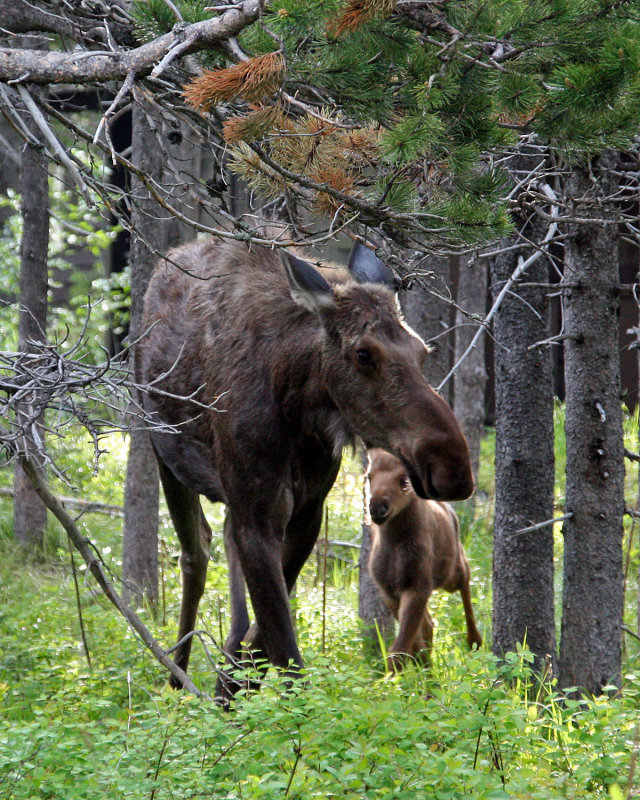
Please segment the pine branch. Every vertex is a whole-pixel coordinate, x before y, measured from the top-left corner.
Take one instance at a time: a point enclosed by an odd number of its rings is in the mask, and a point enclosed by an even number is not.
[[[148,43],[129,51],[69,52],[0,48],[0,82],[28,82],[42,84],[63,82],[76,84],[89,83],[101,83],[112,80],[123,80],[132,72],[137,78],[147,76],[171,53],[183,56],[232,38],[257,19],[269,0],[244,0],[237,5],[228,9],[220,16],[189,25],[178,25],[171,32],[159,37]]]

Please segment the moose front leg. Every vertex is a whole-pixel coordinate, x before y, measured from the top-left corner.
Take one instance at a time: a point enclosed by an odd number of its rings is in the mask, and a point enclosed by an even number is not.
[[[317,539],[323,516],[323,498],[314,502],[310,502],[300,511],[293,516],[287,526],[281,549],[282,572],[288,592],[292,590],[302,567],[307,560]],[[241,571],[239,577],[234,568],[232,554],[238,555],[235,543],[230,543],[228,550],[232,603],[232,629],[224,648],[232,663],[237,663],[242,659],[241,642],[246,644],[246,651],[250,651],[254,659],[263,659],[268,656],[259,625],[254,623],[248,630],[244,626],[248,619],[246,612],[246,602],[239,602],[240,590],[244,601],[244,581]],[[218,683],[218,693],[227,698],[240,686],[225,674]],[[225,537],[232,529],[225,527]]]
[[[227,642],[234,651],[228,653],[232,660],[241,654],[241,642],[243,638],[253,656],[258,657],[264,652],[272,664],[288,671],[296,672],[304,665],[296,643],[290,610],[287,585],[282,564],[284,532],[291,515],[293,504],[292,492],[284,481],[269,504],[260,504],[260,508],[232,508],[228,532],[233,539],[228,551],[232,555],[230,566],[235,570],[239,561],[242,571],[232,574],[232,590],[237,593],[232,599],[232,638]],[[243,585],[239,579],[240,574],[244,575],[257,622],[248,632],[240,633],[246,619],[246,601],[239,595]],[[219,684],[223,697],[230,697],[240,687],[224,675]]]
[[[297,646],[291,616],[287,587],[283,571],[281,555],[281,540],[275,536],[244,530],[239,532],[236,542],[247,586],[251,599],[261,640],[258,646],[262,645],[271,663],[286,670],[292,664],[298,668],[303,666],[303,661]]]
[[[402,592],[398,609],[398,617],[399,625],[398,634],[390,649],[390,653],[387,662],[387,670],[392,671],[401,669],[408,655],[414,655],[421,645],[422,641],[420,633],[425,617],[426,604],[430,593],[411,589]]]

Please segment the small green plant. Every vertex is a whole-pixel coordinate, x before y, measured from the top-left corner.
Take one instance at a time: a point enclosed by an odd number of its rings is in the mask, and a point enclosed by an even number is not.
[[[386,674],[383,659],[370,657],[361,642],[357,616],[356,569],[349,563],[330,561],[325,588],[314,556],[299,579],[296,600],[297,632],[307,666],[303,679],[288,690],[276,672],[269,670],[258,693],[240,692],[232,712],[168,688],[166,675],[81,570],[79,584],[90,666],[84,653],[65,538],[52,524],[58,550],[43,563],[25,563],[12,541],[9,500],[0,499],[0,796],[12,800],[31,798],[165,800],[176,797],[263,798],[413,798],[424,795],[441,800],[517,798],[521,800],[629,800],[637,795],[640,748],[640,675],[634,667],[639,652],[635,642],[628,642],[624,685],[612,696],[576,702],[559,695],[551,675],[541,682],[531,671],[532,658],[524,646],[499,663],[486,649],[467,651],[459,601],[441,592],[432,597],[437,627],[430,671],[409,663],[401,675]],[[98,475],[92,474],[89,444],[69,435],[58,456],[84,498],[120,505],[127,441],[120,433],[106,439]],[[474,604],[486,641],[490,641],[491,598],[491,439],[486,441],[480,499],[464,533],[473,572]],[[215,656],[229,624],[226,576],[221,542],[222,510],[206,506],[214,531],[214,547],[199,622],[208,649]],[[328,539],[357,543],[362,523],[361,466],[358,457],[349,460],[330,498]],[[179,607],[180,578],[175,537],[167,518],[162,516],[164,612],[156,621],[143,611],[145,622],[166,647],[174,643]],[[84,514],[79,521],[109,570],[116,577],[121,569],[120,517]],[[197,639],[190,674],[198,686],[213,693],[216,673]],[[630,548],[630,576],[637,570],[637,545]],[[636,607],[628,599],[627,616],[632,620]],[[10,476],[5,470],[0,479],[7,486]]]

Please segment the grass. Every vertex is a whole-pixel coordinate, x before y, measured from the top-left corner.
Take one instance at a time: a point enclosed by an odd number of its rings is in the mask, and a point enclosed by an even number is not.
[[[322,586],[313,557],[305,569],[297,593],[297,633],[308,667],[305,683],[285,694],[277,675],[270,672],[260,693],[241,697],[230,715],[187,694],[170,691],[165,674],[82,573],[80,586],[91,668],[82,647],[66,542],[52,524],[46,559],[31,563],[13,545],[9,501],[0,497],[0,793],[7,800],[101,798],[238,798],[413,798],[425,794],[438,800],[515,798],[526,799],[595,798],[628,799],[640,795],[640,671],[637,641],[626,639],[624,685],[617,694],[580,703],[561,698],[552,683],[540,685],[531,678],[529,653],[521,649],[499,664],[489,652],[491,619],[492,436],[484,441],[479,495],[474,519],[462,509],[464,542],[473,568],[472,587],[479,625],[487,644],[479,652],[467,652],[460,598],[437,592],[431,605],[437,625],[431,672],[410,668],[400,676],[385,675],[380,659],[370,658],[362,644],[357,617],[357,569],[347,561],[332,562],[326,589],[326,649],[322,652]],[[90,476],[81,444],[69,441],[67,458],[85,498],[120,504],[125,446],[115,438],[99,475]],[[329,538],[356,541],[360,530],[360,464],[351,458],[331,494]],[[199,626],[218,641],[227,624],[226,578],[222,559],[220,510],[206,509],[216,536]],[[169,523],[163,523],[166,622],[141,612],[157,638],[169,647],[176,635],[180,577]],[[120,571],[120,519],[86,514],[80,521],[114,575]],[[195,644],[191,674],[197,685],[212,693],[216,676],[201,647]],[[629,577],[625,619],[635,629],[637,556],[637,536],[629,549]],[[629,448],[637,434],[637,421],[628,423]],[[629,498],[635,497],[637,483],[629,473]],[[555,499],[561,514],[563,493],[560,482]],[[561,538],[558,531],[557,566],[561,571]],[[343,556],[357,560],[354,549],[344,547]],[[561,414],[558,410],[558,437],[561,450]]]

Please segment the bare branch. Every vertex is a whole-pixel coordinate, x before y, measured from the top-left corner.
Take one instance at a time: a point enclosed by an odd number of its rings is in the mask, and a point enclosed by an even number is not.
[[[21,466],[28,476],[41,499],[62,525],[74,547],[81,555],[90,571],[109,600],[124,617],[130,626],[154,656],[187,690],[210,701],[212,698],[199,690],[184,671],[174,663],[133,610],[124,602],[107,577],[101,562],[97,557],[71,517],[67,513],[56,497],[50,490],[40,468],[32,460],[20,456]]]
[[[456,372],[460,364],[464,361],[475,346],[478,340],[499,309],[505,297],[510,291],[513,286],[526,271],[530,265],[540,258],[548,249],[555,236],[558,227],[555,218],[558,214],[557,206],[553,205],[551,214],[554,221],[550,224],[538,250],[526,259],[520,257],[518,265],[509,279],[505,283],[484,320],[476,332],[468,347],[441,382],[437,388],[440,392],[443,387]],[[551,199],[555,198],[555,194],[549,185],[544,184],[540,189]]]
[[[177,55],[184,55],[232,38],[258,18],[269,0],[244,0],[235,6],[230,7],[220,16],[189,25],[177,25],[171,32],[132,50],[113,52],[108,51],[98,52],[31,51],[20,49],[0,49],[0,81],[8,82],[19,78],[24,81],[41,84],[61,82],[92,83],[114,80],[124,80],[130,72],[139,77],[149,75],[165,58],[177,48]]]

